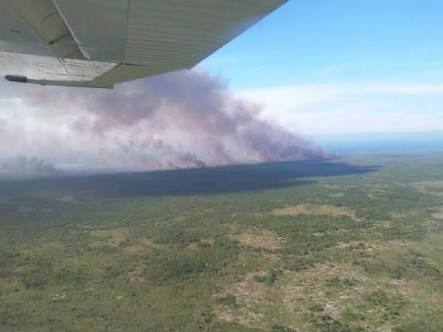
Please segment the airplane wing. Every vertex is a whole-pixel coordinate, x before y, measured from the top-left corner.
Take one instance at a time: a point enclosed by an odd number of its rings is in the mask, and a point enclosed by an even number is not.
[[[243,32],[262,18],[288,0],[0,0],[0,71],[9,81],[55,85],[112,88],[115,83],[126,81],[192,67]]]

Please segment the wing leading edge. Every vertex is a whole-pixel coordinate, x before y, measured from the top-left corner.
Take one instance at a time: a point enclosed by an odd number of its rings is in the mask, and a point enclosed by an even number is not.
[[[116,83],[186,68],[192,68],[202,60],[239,35],[288,0],[279,0],[101,0],[0,0],[0,68],[10,81],[55,85],[111,88]]]

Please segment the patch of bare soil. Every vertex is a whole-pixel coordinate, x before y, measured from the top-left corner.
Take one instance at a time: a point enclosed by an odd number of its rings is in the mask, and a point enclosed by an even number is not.
[[[271,213],[276,216],[285,216],[308,215],[317,215],[338,216],[342,216],[350,218],[354,220],[360,220],[356,215],[354,210],[350,208],[331,205],[300,204],[299,205],[291,206],[283,208],[273,210]]]
[[[263,322],[264,318],[264,315],[260,313],[255,313],[251,311],[246,311],[227,308],[219,307],[215,311],[215,315],[221,320],[232,323],[234,322],[252,328],[262,328],[264,324]]]
[[[372,251],[376,248],[375,244],[371,243],[364,242],[360,241],[352,241],[347,243],[339,242],[337,245],[338,248],[343,249],[355,250]]]
[[[251,273],[247,274],[244,280],[240,282],[235,284],[232,290],[232,293],[237,299],[252,300],[256,299],[263,295],[265,291],[266,284],[255,281],[254,277],[258,275],[262,275],[263,273],[258,272],[256,273]]]
[[[267,230],[251,230],[253,231],[244,232],[232,237],[237,240],[243,245],[252,247],[257,248],[261,248],[265,249],[276,250],[281,248],[286,239],[280,237],[274,232]]]
[[[443,188],[443,181],[439,181],[435,180],[433,181],[421,181],[410,183],[413,185],[417,187],[424,187],[439,188],[437,189]]]
[[[423,193],[426,193],[441,197],[443,196],[443,191],[442,193],[443,187],[443,181],[420,181],[418,182],[414,182],[410,184],[417,189],[419,191]]]
[[[157,244],[152,241],[153,240],[147,239],[142,239],[136,243],[131,245],[126,246],[121,249],[123,254],[128,256],[132,256],[144,254],[148,252],[152,249],[161,249],[162,245]]]
[[[128,276],[129,282],[134,283],[141,283],[145,282],[144,274],[144,270],[142,266],[137,266],[134,270],[128,273]]]
[[[255,276],[264,274],[264,272],[248,273],[241,282],[234,284],[230,292],[236,298],[237,302],[240,306],[237,308],[232,308],[224,306],[218,306],[215,311],[216,316],[221,320],[229,322],[234,322],[253,328],[263,328],[265,324],[265,318],[263,313],[253,310],[254,304],[258,304],[263,297],[266,296],[267,286],[263,283],[256,282],[254,279]]]
[[[346,299],[353,296],[360,291],[358,286],[348,287],[342,291],[339,298],[328,297],[326,293],[327,289],[324,284],[326,280],[336,278],[354,280],[361,280],[362,276],[349,270],[343,266],[338,265],[320,264],[307,270],[295,274],[291,272],[287,276],[287,283],[282,287],[281,292],[285,306],[290,310],[296,310],[298,300],[302,299],[307,296],[317,300],[321,303],[329,299],[324,310],[329,311],[332,315],[337,315]]]
[[[442,208],[438,210],[434,213],[433,212],[433,217],[437,219],[443,219],[443,206]]]
[[[324,307],[324,312],[330,316],[335,319],[338,319],[339,317],[339,312],[340,308],[335,304],[331,303],[327,303]]]
[[[127,228],[123,227],[118,227],[118,228],[99,230],[94,230],[89,232],[89,234],[99,239],[91,244],[94,247],[98,247],[106,245],[114,247],[118,247],[121,244],[125,242],[129,239],[129,232]]]

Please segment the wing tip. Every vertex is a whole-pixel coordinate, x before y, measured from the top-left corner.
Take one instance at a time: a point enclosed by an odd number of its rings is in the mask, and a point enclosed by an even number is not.
[[[7,74],[9,75],[5,75],[4,77],[7,81],[21,83],[28,83],[28,79],[27,76],[17,75],[13,75]]]
[[[95,88],[112,89],[114,86],[114,84],[108,84],[110,85],[102,84],[96,84],[92,81],[62,81],[40,80],[30,79],[26,76],[18,75],[11,75],[10,74],[3,76],[7,81],[17,83],[27,83],[36,84],[44,86],[48,85],[57,86],[76,87]]]

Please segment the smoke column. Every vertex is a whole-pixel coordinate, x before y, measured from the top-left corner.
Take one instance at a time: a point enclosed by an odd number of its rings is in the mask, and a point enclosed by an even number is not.
[[[52,164],[43,160],[33,157],[34,158],[29,158],[25,156],[18,156],[18,157],[0,162],[0,176],[2,173],[7,174],[30,175],[36,175],[53,176],[62,175],[63,171],[57,168]]]
[[[307,140],[275,124],[260,119],[260,107],[235,97],[220,79],[199,71],[183,71],[118,85],[113,90],[28,86],[16,88],[14,98],[6,99],[17,107],[27,108],[34,125],[22,126],[24,116],[18,113],[14,122],[0,103],[0,125],[6,141],[16,139],[19,154],[30,154],[59,163],[77,163],[90,166],[118,167],[128,169],[150,169],[209,166],[272,161],[316,159],[324,157],[324,152],[310,144]],[[0,143],[1,150],[7,148]]]

